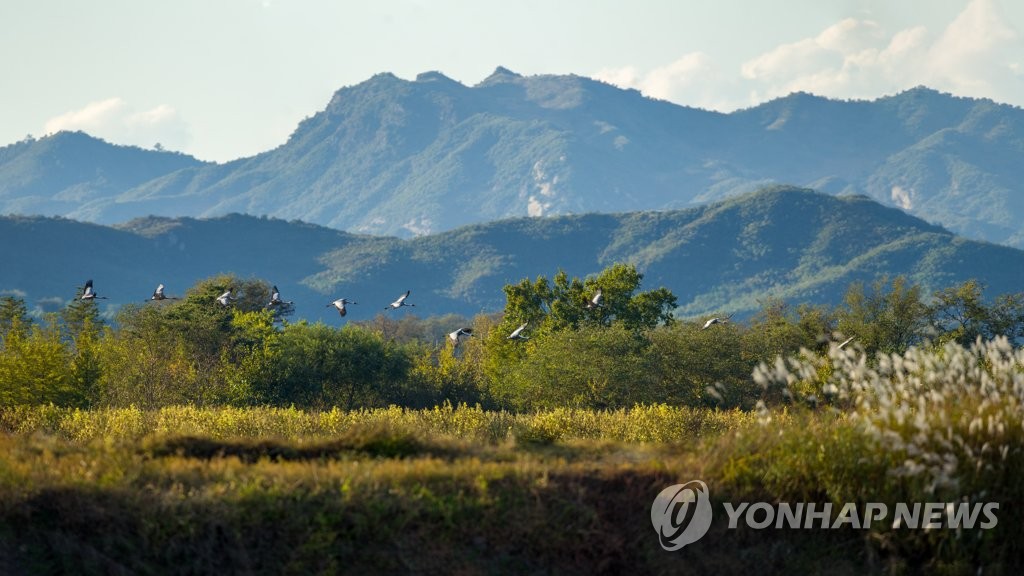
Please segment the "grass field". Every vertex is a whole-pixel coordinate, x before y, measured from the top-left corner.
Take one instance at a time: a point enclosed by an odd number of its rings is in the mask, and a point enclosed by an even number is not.
[[[663,551],[651,523],[651,503],[662,488],[692,479],[704,479],[716,502],[769,501],[945,501],[951,494],[919,477],[890,473],[905,464],[902,452],[882,449],[876,437],[847,413],[835,410],[774,410],[748,413],[654,406],[609,412],[563,409],[526,415],[447,406],[434,409],[306,412],[292,409],[172,407],[149,412],[133,409],[80,410],[45,407],[5,409],[0,420],[0,574],[93,573],[443,573],[466,574],[539,573],[705,573],[825,571],[832,573],[978,573],[1008,573],[1020,566],[1019,513],[1012,503],[1022,493],[1014,477],[989,486],[988,498],[1002,501],[998,526],[991,530],[900,531],[882,523],[860,530],[730,530],[720,513],[705,538],[677,552]],[[1020,469],[1017,453],[1001,459],[1004,474]]]

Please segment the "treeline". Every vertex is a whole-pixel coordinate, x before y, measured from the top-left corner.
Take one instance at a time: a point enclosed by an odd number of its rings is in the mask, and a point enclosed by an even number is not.
[[[583,281],[561,273],[504,287],[508,303],[503,313],[467,319],[456,316],[426,318],[383,314],[371,321],[336,327],[288,321],[289,308],[267,307],[271,291],[267,282],[221,275],[198,282],[182,298],[122,307],[113,325],[104,324],[93,301],[75,299],[60,312],[33,320],[21,299],[0,297],[0,406],[41,404],[153,408],[171,405],[262,405],[316,408],[429,407],[448,402],[519,411],[555,407],[618,408],[654,402],[690,406],[752,407],[764,394],[750,376],[757,365],[806,348],[821,354],[849,337],[871,357],[876,352],[902,352],[912,346],[953,340],[966,344],[1004,334],[1013,342],[1024,336],[1024,296],[1016,294],[985,300],[981,286],[973,281],[929,294],[901,277],[851,286],[838,306],[791,305],[767,299],[758,313],[743,321],[723,321],[704,328],[706,319],[675,320],[676,297],[664,288],[640,291],[642,276],[631,266],[615,265]],[[445,335],[462,327],[471,327],[474,335],[454,345]],[[238,298],[225,308],[215,298],[230,288]],[[507,337],[525,323],[521,340]],[[599,289],[600,305],[592,304]]]

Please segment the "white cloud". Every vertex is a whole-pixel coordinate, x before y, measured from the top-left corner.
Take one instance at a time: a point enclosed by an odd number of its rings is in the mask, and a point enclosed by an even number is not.
[[[825,28],[815,35],[779,45],[740,64],[738,70],[727,71],[716,67],[709,56],[700,52],[690,53],[667,65],[647,71],[631,66],[601,70],[594,76],[612,84],[639,89],[647,95],[683,104],[726,111],[800,91],[836,98],[868,99],[922,85],[964,96],[984,96],[1024,107],[1024,44],[1019,33],[1010,26],[993,0],[970,0],[959,14],[943,28],[932,29],[919,25],[893,31],[886,29],[883,22],[870,18],[845,18]]]
[[[939,55],[960,59],[966,56],[985,53],[1003,41],[1012,39],[1017,35],[1012,29],[1005,25],[992,0],[973,0],[966,8],[947,28],[935,46],[935,52]]]
[[[828,27],[817,36],[782,45],[743,64],[741,68],[741,75],[748,80],[769,81],[784,80],[795,75],[819,75],[823,72],[837,73],[843,69],[849,59],[860,60],[868,58],[881,39],[879,25],[873,21],[848,18]]]
[[[617,68],[605,68],[595,73],[592,77],[621,87],[638,89],[646,96],[709,109],[724,110],[734,107],[720,88],[728,83],[722,80],[722,74],[709,56],[702,52],[691,52],[668,64],[643,73],[632,66]]]
[[[966,8],[947,28],[930,49],[928,61],[928,73],[936,82],[940,82],[949,88],[962,93],[974,93],[988,91],[994,76],[1012,70],[1012,58],[1016,57],[1024,47],[1020,41],[1017,33],[1006,25],[991,0],[973,0]]]
[[[892,38],[888,46],[884,49],[880,55],[881,61],[885,62],[907,60],[911,58],[915,52],[919,52],[924,46],[927,40],[927,32],[926,28],[921,26],[898,31]]]
[[[790,76],[794,70],[806,71],[821,68],[834,64],[833,59],[829,53],[821,48],[812,38],[793,43],[782,45],[743,64],[741,68],[742,77],[749,80],[770,81]]]
[[[922,84],[961,95],[980,95],[993,92],[995,83],[1005,82],[1017,61],[1012,56],[1024,49],[1017,33],[1005,24],[992,0],[972,0],[941,34],[934,36],[922,25],[887,34],[877,22],[869,20],[846,19],[826,29],[815,37],[780,46],[745,63],[741,68],[742,76],[752,84],[752,92],[760,97],[777,97],[796,91],[806,91],[831,97],[868,98]],[[1012,97],[1013,89],[1007,89],[1004,96]]]
[[[90,103],[80,110],[70,111],[48,120],[45,125],[45,132],[50,133],[65,130],[81,130],[85,131],[94,130],[98,127],[105,125],[125,107],[124,101],[119,98],[111,98],[106,100]]]
[[[627,66],[620,68],[606,68],[599,70],[592,77],[617,86],[628,88],[636,88],[639,84],[642,76],[634,66]]]
[[[89,103],[80,109],[67,112],[49,119],[44,126],[44,133],[54,133],[62,130],[75,131],[79,130],[115,143],[151,147],[158,143],[171,150],[179,150],[186,146],[190,140],[188,126],[173,107],[162,104],[151,109],[138,111],[122,98],[115,97],[104,100]]]
[[[847,18],[829,27],[815,37],[780,46],[743,64],[741,71],[744,78],[753,82],[757,93],[767,97],[781,96],[796,91],[804,91],[831,96],[858,97],[878,94],[878,81],[892,77],[893,66],[913,51],[915,44],[920,41],[920,30],[902,32],[889,39],[877,22]]]
[[[655,98],[671,99],[679,93],[685,93],[711,72],[712,66],[709,58],[706,54],[698,52],[688,54],[666,66],[656,68],[647,74],[642,83],[642,89]]]

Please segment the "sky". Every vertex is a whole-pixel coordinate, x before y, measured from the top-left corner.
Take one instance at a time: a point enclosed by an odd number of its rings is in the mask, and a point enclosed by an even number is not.
[[[874,99],[920,85],[961,96],[980,97],[1024,107],[1024,3],[1019,0],[637,0],[203,0],[1,0],[0,17],[0,146],[64,130],[81,130],[114,143],[180,151],[204,160],[223,162],[256,154],[283,144],[301,120],[325,108],[335,90],[360,83],[377,73],[388,72],[410,80],[423,71],[439,71],[467,86],[476,85],[501,65],[523,75],[574,74],[596,78],[678,104],[728,112],[798,91],[845,99]]]

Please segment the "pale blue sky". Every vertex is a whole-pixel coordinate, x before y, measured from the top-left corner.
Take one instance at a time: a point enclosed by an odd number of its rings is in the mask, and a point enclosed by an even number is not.
[[[947,92],[1024,106],[1024,3],[1019,0],[793,0],[778,1],[564,0],[391,0],[354,2],[321,0],[4,0],[0,5],[0,103],[0,146],[61,129],[80,129],[113,142],[151,147],[156,143],[209,160],[224,161],[261,152],[283,143],[301,119],[323,109],[334,91],[386,70],[409,80],[422,71],[438,70],[467,85],[476,84],[501,65],[525,75],[556,73],[595,77],[684,105],[728,111],[800,90],[838,98],[873,98],[922,84]]]

